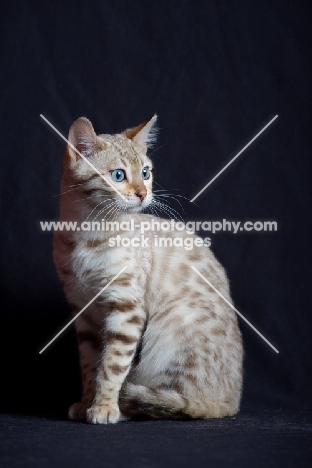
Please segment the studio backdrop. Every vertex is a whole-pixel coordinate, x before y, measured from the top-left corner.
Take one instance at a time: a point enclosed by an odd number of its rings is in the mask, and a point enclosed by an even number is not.
[[[61,412],[79,396],[80,384],[74,326],[69,327],[43,354],[38,353],[71,318],[52,260],[52,232],[42,232],[40,222],[57,220],[59,186],[65,142],[41,117],[40,113],[66,137],[72,121],[82,115],[91,120],[97,133],[118,132],[141,123],[158,114],[159,136],[150,154],[155,166],[156,188],[180,195],[179,203],[169,199],[170,206],[186,221],[217,222],[215,232],[200,230],[199,235],[211,238],[211,248],[227,271],[236,308],[268,340],[278,353],[239,317],[245,348],[243,406],[302,408],[311,405],[311,343],[312,329],[310,284],[311,246],[311,197],[309,173],[311,169],[311,64],[310,3],[302,1],[221,2],[207,1],[81,1],[49,2],[45,0],[5,2],[1,4],[1,184],[1,256],[2,404],[5,410]],[[222,229],[224,222],[253,222],[254,230]],[[269,122],[267,127],[201,194],[197,195]],[[273,229],[262,229],[266,221],[273,222]]]

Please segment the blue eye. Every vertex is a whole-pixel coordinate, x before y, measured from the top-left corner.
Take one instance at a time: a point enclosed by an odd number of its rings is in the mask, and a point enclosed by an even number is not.
[[[111,172],[111,176],[114,181],[119,182],[120,182],[125,179],[125,174],[123,170],[121,169],[116,169],[112,171]]]
[[[150,175],[150,171],[148,167],[144,167],[141,172],[141,176],[143,180],[145,180],[149,179]]]

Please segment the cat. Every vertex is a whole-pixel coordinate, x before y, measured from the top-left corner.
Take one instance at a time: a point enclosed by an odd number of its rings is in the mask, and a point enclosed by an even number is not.
[[[147,151],[155,139],[156,114],[151,120],[118,134],[96,134],[90,121],[83,117],[74,121],[70,127],[67,146],[64,154],[60,201],[60,220],[82,222],[88,219],[123,221],[134,220],[135,229],[131,231],[120,230],[113,232],[92,230],[54,231],[54,261],[69,304],[74,316],[95,297],[107,283],[112,282],[75,320],[83,388],[81,401],[70,406],[68,417],[72,420],[83,420],[95,424],[116,423],[123,420],[144,418],[167,419],[217,418],[235,415],[239,410],[242,387],[243,346],[235,312],[190,266],[195,267],[227,300],[231,301],[226,273],[209,248],[200,241],[191,249],[185,249],[183,245],[162,247],[141,245],[134,247],[110,246],[110,238],[141,238],[139,223],[157,219],[155,209],[159,208],[152,190],[153,170]],[[157,235],[170,239],[191,237],[195,241],[198,237],[180,230],[163,230]],[[124,271],[113,281],[116,276],[125,267]],[[144,213],[150,208],[152,214]]]

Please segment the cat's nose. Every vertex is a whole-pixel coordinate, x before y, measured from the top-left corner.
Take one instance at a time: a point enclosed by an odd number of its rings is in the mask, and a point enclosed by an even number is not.
[[[137,191],[136,190],[136,194],[140,199],[142,201],[144,200],[147,194],[147,193],[146,189],[141,189]]]

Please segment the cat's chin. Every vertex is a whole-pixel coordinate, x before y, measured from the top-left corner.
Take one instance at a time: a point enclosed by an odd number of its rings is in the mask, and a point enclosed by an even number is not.
[[[142,212],[142,211],[145,207],[141,205],[133,207],[131,207],[127,208],[127,213],[132,214],[134,214]]]
[[[148,207],[151,203],[151,201],[146,199],[141,202],[133,205],[131,207],[130,203],[123,207],[125,208],[127,213],[130,214],[136,214],[141,212]]]

